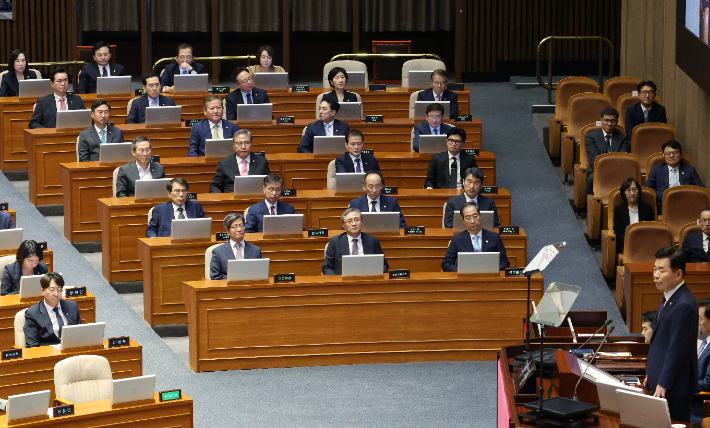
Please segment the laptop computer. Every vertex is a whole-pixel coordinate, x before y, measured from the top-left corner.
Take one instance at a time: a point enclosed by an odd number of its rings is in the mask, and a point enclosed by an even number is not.
[[[171,178],[161,178],[163,179],[139,180],[135,180],[135,200],[156,199],[163,199],[167,198],[167,190],[166,185],[170,182]]]
[[[500,270],[499,252],[458,252],[458,274],[498,274]]]
[[[22,242],[23,234],[23,228],[17,228],[13,229],[0,230],[0,251],[12,250],[16,251],[19,247]]]
[[[132,143],[128,142],[123,142],[121,143],[117,143],[101,144],[100,147],[99,164],[109,163],[126,163],[135,159],[131,151],[131,147]]]
[[[367,87],[367,83],[365,80],[365,71],[348,71],[348,76],[346,84],[344,88],[347,89],[363,89]]]
[[[261,259],[228,260],[227,279],[228,283],[232,282],[251,281],[267,281],[269,277],[269,270],[270,258],[263,258]]]
[[[273,107],[273,103],[267,103],[263,104],[237,104],[237,122],[247,123],[252,122],[272,122]]]
[[[131,94],[131,76],[111,76],[103,77],[99,76],[97,79],[97,96],[108,95]]]
[[[342,277],[368,277],[373,276],[378,277],[382,277],[384,272],[384,254],[375,254],[371,255],[342,255]]]
[[[249,175],[247,176],[235,176],[234,183],[234,197],[243,196],[263,196],[264,179],[267,175]]]
[[[335,193],[362,193],[363,178],[365,177],[365,173],[336,173],[335,188]]]
[[[345,145],[346,141],[345,136],[314,136],[313,153],[315,155],[339,155],[345,153]]]
[[[424,154],[432,154],[444,152],[448,151],[447,140],[447,135],[419,135],[419,153]]]
[[[42,391],[8,396],[6,420],[8,422],[26,418],[48,415],[46,414],[50,405],[50,390],[44,390]]]
[[[174,77],[174,87],[175,93],[203,92],[204,93],[208,92],[208,74],[176,74]]]
[[[494,211],[480,211],[479,213],[481,216],[480,221],[482,229],[485,229],[490,231],[494,230]],[[460,215],[460,211],[454,211],[453,220],[453,225],[454,233],[459,233],[466,229],[462,219]]]
[[[640,428],[671,428],[672,426],[668,405],[666,399],[632,392],[621,389],[616,390],[621,424],[627,425]]]
[[[362,231],[369,234],[382,233],[399,233],[400,223],[400,212],[362,212]]]
[[[113,386],[111,398],[111,405],[136,401],[149,400],[154,399],[156,375],[146,375],[142,376],[113,380]]]
[[[39,98],[46,95],[53,93],[53,89],[51,83],[49,79],[30,79],[19,81],[19,98]]]
[[[80,347],[97,346],[103,346],[105,323],[103,322],[99,322],[95,323],[91,323],[65,326],[62,328],[60,345],[59,349],[63,350]]]
[[[408,74],[409,88],[414,89],[429,89],[432,85],[431,80],[431,75],[434,70],[409,70]]]
[[[146,107],[146,119],[145,126],[168,125],[176,125],[181,123],[181,110],[182,106],[158,106],[156,107]]]
[[[269,90],[288,90],[288,72],[259,72],[254,74],[254,86],[262,89]]]
[[[83,129],[87,128],[93,124],[91,116],[91,111],[88,109],[82,109],[80,110],[73,110],[57,111],[56,124],[56,129]]]
[[[303,214],[284,214],[282,215],[263,215],[263,236],[283,236],[294,235],[303,236]]]
[[[205,144],[205,159],[221,159],[231,155],[235,154],[233,147],[234,141],[231,139],[206,139]]]
[[[171,241],[180,240],[209,240],[211,234],[212,218],[195,218],[191,219],[173,219],[171,226]]]
[[[443,119],[449,119],[450,115],[450,101],[438,101],[440,102],[432,101],[415,101],[414,120],[426,120],[426,110],[429,104],[436,103],[441,104],[444,108],[444,112]]]
[[[40,283],[40,279],[45,275],[31,275],[29,276],[21,276],[20,281],[19,299],[21,300],[38,298],[42,298],[42,291]]]
[[[621,382],[613,383],[608,383],[605,381],[597,381],[596,384],[599,401],[601,409],[609,412],[619,414],[620,412],[616,390],[623,390],[640,394],[644,394],[641,389],[627,385]]]
[[[362,102],[340,102],[340,108],[337,113],[337,119],[344,121],[359,121],[362,117]]]

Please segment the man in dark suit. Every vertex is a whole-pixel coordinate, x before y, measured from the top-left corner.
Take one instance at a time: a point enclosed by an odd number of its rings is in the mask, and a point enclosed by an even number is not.
[[[699,390],[702,392],[710,392],[710,372],[708,369],[710,365],[710,347],[707,346],[710,341],[710,303],[710,298],[706,298],[698,301],[699,315],[699,320],[698,327],[701,334],[705,336],[698,348],[697,354],[698,362],[698,378]],[[690,422],[694,425],[700,425],[705,417],[703,410],[703,396],[694,396],[691,405],[691,417]]]
[[[480,194],[480,191],[483,186],[484,176],[483,172],[476,167],[466,169],[464,173],[465,177],[463,183],[464,192],[457,196],[447,200],[444,218],[444,228],[453,228],[454,211],[460,211],[462,206],[467,202],[471,202],[475,203],[480,211],[494,211],[494,227],[500,227],[499,218],[494,200],[486,196]]]
[[[358,209],[350,207],[345,210],[341,217],[341,221],[345,232],[330,239],[328,244],[322,269],[323,275],[342,275],[342,255],[359,255],[384,254],[378,239],[374,236],[361,232],[362,224],[362,214]],[[385,273],[388,272],[388,263],[385,257],[383,269]]]
[[[263,232],[263,219],[264,215],[296,214],[295,208],[291,204],[280,201],[281,194],[283,187],[283,180],[278,174],[268,174],[264,179],[263,192],[264,190],[265,199],[254,205],[248,208],[248,213],[246,221],[246,233]]]
[[[135,196],[135,181],[165,178],[165,174],[162,165],[151,161],[152,149],[152,144],[148,138],[143,136],[138,136],[132,142],[131,151],[136,160],[128,163],[120,167],[117,174],[116,183],[116,197],[131,197]]]
[[[648,177],[644,185],[654,190],[656,194],[656,199],[658,206],[657,212],[659,216],[662,214],[662,208],[663,194],[668,188],[680,185],[692,185],[705,187],[699,177],[694,167],[684,162],[683,163],[682,149],[680,143],[674,140],[670,140],[662,145],[662,151],[664,155],[665,162],[654,166],[648,173]]]
[[[221,98],[216,95],[209,95],[203,102],[203,111],[206,118],[193,125],[191,131],[189,142],[188,155],[190,157],[205,156],[205,143],[207,139],[232,139],[234,134],[239,128],[236,124],[223,119],[223,107]]]
[[[419,123],[413,128],[414,132],[414,136],[412,142],[412,148],[414,152],[419,152],[419,139],[420,135],[446,135],[453,127],[442,122],[444,111],[444,107],[438,103],[432,103],[427,106],[426,111],[426,121]]]
[[[146,107],[171,106],[176,106],[174,100],[166,96],[160,95],[160,85],[159,78],[152,73],[148,73],[142,78],[143,88],[146,94],[137,98],[133,99],[130,110],[126,119],[126,124],[137,123],[145,123],[146,119]]]
[[[204,66],[199,63],[193,62],[193,49],[191,45],[187,44],[182,44],[178,46],[178,53],[176,57],[176,62],[167,65],[160,76],[160,85],[165,93],[174,93],[174,75],[179,74],[204,74]]]
[[[152,213],[151,219],[146,230],[146,237],[150,238],[155,237],[167,237],[171,236],[171,227],[173,219],[189,219],[204,218],[205,214],[199,202],[187,199],[187,195],[189,187],[187,181],[181,178],[173,178],[166,186],[169,197],[171,201],[155,206]]]
[[[710,262],[710,247],[709,243],[710,235],[710,209],[703,209],[700,214],[699,223],[702,231],[688,235],[684,239],[681,249],[687,258],[687,262],[692,263]]]
[[[319,120],[307,125],[305,132],[297,149],[297,153],[313,153],[314,136],[327,136],[346,135],[349,130],[349,125],[334,118],[340,107],[340,103],[330,98],[322,100],[319,109]]]
[[[251,132],[245,129],[240,129],[233,135],[234,141],[233,148],[235,152],[235,156],[231,155],[219,161],[217,170],[209,188],[209,193],[232,193],[234,190],[234,176],[259,175],[267,175],[270,173],[268,162],[265,157],[251,154],[252,140],[252,136]]]
[[[40,280],[44,300],[26,309],[25,314],[25,323],[23,328],[27,348],[34,347],[60,344],[63,326],[82,324],[77,303],[71,300],[63,300],[61,296],[64,285],[64,281],[61,275],[55,272],[45,274]]]
[[[467,202],[461,208],[460,213],[466,230],[454,235],[451,240],[446,254],[441,263],[442,270],[446,272],[457,272],[458,268],[457,264],[459,252],[499,252],[499,268],[502,270],[510,266],[504,246],[500,237],[497,233],[483,229],[480,220],[480,215],[479,210],[475,203]]]
[[[13,220],[11,215],[9,213],[0,211],[0,230],[10,229],[14,229],[16,226]]]
[[[585,143],[588,161],[586,188],[587,195],[593,195],[594,161],[601,154],[613,152],[624,152],[628,153],[630,150],[630,140],[620,131],[616,127],[618,123],[619,116],[619,112],[612,107],[606,107],[601,112],[601,116],[602,128],[593,132],[587,132],[585,139]]]
[[[97,77],[124,76],[124,66],[111,62],[112,53],[109,42],[101,41],[94,45],[93,50],[93,56],[94,62],[87,64],[83,66],[79,75],[79,80],[76,91],[77,94],[97,93]]]
[[[228,120],[237,120],[237,105],[242,104],[265,104],[270,103],[267,92],[262,89],[254,87],[254,83],[253,76],[246,67],[237,67],[232,73],[231,77],[238,88],[226,96],[226,111]]]
[[[262,259],[261,248],[245,241],[245,219],[241,214],[235,213],[230,213],[225,218],[223,222],[225,228],[231,240],[213,249],[210,265],[210,279],[215,280],[226,279],[228,270],[228,261],[240,259]]]
[[[664,294],[658,310],[658,317],[654,327],[647,358],[647,375],[643,382],[653,396],[666,399],[672,420],[683,422],[690,422],[690,406],[693,395],[698,392],[698,364],[697,355],[698,321],[698,306],[692,293],[684,280],[686,260],[682,252],[671,247],[666,247],[659,250],[655,255],[653,278],[657,289],[661,290]]]
[[[437,69],[431,73],[431,88],[420,92],[417,97],[417,101],[438,101],[436,102],[446,101],[450,101],[450,117],[451,119],[455,118],[459,111],[457,96],[455,92],[447,89],[448,75],[446,71],[442,69]]]
[[[374,155],[362,153],[364,144],[364,137],[361,131],[352,129],[347,132],[345,145],[346,153],[340,156],[335,159],[335,165],[336,173],[349,173],[362,172],[379,171],[380,168]]]
[[[356,208],[362,212],[400,212],[400,228],[406,228],[407,225],[398,202],[395,198],[380,194],[384,187],[384,179],[380,170],[367,172],[363,180],[363,189],[367,194],[350,201],[349,207]]]
[[[428,168],[427,176],[425,180],[425,188],[430,189],[439,189],[448,188],[459,189],[463,188],[464,173],[468,168],[477,167],[475,156],[461,151],[465,143],[466,133],[462,128],[453,128],[448,131],[447,136],[448,152],[443,152],[432,155]]]
[[[111,107],[106,100],[96,100],[91,107],[91,114],[94,125],[84,130],[79,134],[78,151],[80,162],[99,161],[100,155],[100,145],[108,143],[120,143],[124,141],[124,137],[121,129],[117,128],[112,124],[108,124]]]
[[[53,89],[53,93],[39,98],[36,103],[32,116],[29,122],[29,129],[44,128],[52,128],[56,127],[56,123],[57,111],[72,110],[81,110],[86,108],[81,98],[77,95],[67,94],[68,88],[68,75],[66,71],[63,67],[56,67],[50,76],[50,83]]]
[[[640,124],[651,122],[667,123],[666,112],[664,107],[656,102],[656,86],[651,80],[640,82],[637,87],[639,102],[627,108],[625,120],[625,128],[628,140],[631,141],[632,133],[634,127]]]

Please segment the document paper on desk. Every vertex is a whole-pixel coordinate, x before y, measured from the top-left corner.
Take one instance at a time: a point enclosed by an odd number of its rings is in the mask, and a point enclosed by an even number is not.
[[[523,272],[543,271],[549,264],[558,254],[562,247],[566,245],[566,242],[562,242],[560,243],[544,246],[533,259],[526,267]]]

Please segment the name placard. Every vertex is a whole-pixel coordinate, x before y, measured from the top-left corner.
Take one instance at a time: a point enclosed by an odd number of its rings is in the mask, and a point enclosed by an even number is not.
[[[37,242],[37,244],[40,248],[42,251],[46,251],[48,249],[47,242],[45,241],[40,241],[42,242]]]
[[[230,239],[228,233],[224,232],[217,232],[215,235],[215,240],[218,241],[227,241]]]
[[[187,199],[192,200],[197,200],[197,193],[195,192],[188,192],[187,195]]]
[[[415,226],[413,227],[406,227],[404,230],[405,235],[425,235],[425,227],[423,226]]]
[[[107,125],[110,126],[114,126],[114,122],[107,122]]]
[[[462,151],[468,154],[475,156],[479,156],[479,149],[475,148],[470,148],[466,149],[463,149]]]
[[[389,186],[391,187],[384,187],[382,193],[386,195],[397,195],[398,193],[398,187],[394,186]]]
[[[396,269],[394,270],[390,270],[389,273],[389,278],[392,279],[409,279],[410,277],[410,270],[408,269]]]
[[[66,297],[77,297],[86,296],[87,292],[86,288],[87,287],[84,286],[80,287],[76,287],[68,288],[66,291]]]
[[[386,91],[386,84],[370,84],[369,87],[369,91]]]
[[[135,95],[138,96],[146,95],[146,92],[142,89],[136,89],[135,91]]]
[[[281,116],[276,118],[276,123],[279,124],[294,124],[295,122],[295,117],[293,116]]]
[[[160,155],[154,155],[152,156],[151,157],[151,162],[160,163]]]
[[[231,91],[230,90],[229,86],[213,86],[212,89],[212,93],[215,94],[227,94]]]
[[[456,115],[455,120],[455,122],[472,122],[472,115]]]
[[[520,276],[524,276],[524,268],[506,268],[505,271],[505,277]]]
[[[309,92],[309,85],[292,85],[291,88],[291,92]]]
[[[462,91],[465,89],[463,83],[450,83],[452,84],[447,84],[447,88],[450,90],[455,91]]]
[[[19,349],[14,349],[10,350],[2,351],[1,358],[1,360],[6,360],[17,359],[22,358],[22,350],[21,348]]]
[[[159,394],[159,399],[161,402],[181,399],[181,390],[179,389],[175,389],[177,390],[161,391]]]
[[[365,122],[368,123],[383,123],[383,115],[366,115],[365,118]]]
[[[295,273],[286,273],[284,274],[274,274],[274,283],[288,283],[295,282],[296,277]]]
[[[517,226],[502,226],[500,227],[499,228],[499,235],[518,235],[519,233],[519,227]]]
[[[127,336],[123,336],[121,337],[117,337],[109,338],[108,341],[108,347],[111,348],[121,347],[125,346],[129,346],[130,342],[129,337]]]
[[[54,418],[65,416],[73,415],[74,413],[74,404],[69,404],[71,405],[57,406],[53,407],[53,409],[52,413]]]
[[[297,196],[297,189],[282,189],[281,197],[293,197]]]
[[[186,125],[186,126],[191,127],[198,123],[201,119],[189,119],[185,121]]]
[[[488,194],[497,194],[498,192],[498,187],[496,186],[483,186],[481,189],[481,193]]]
[[[9,207],[9,203],[7,202],[2,202],[4,203],[0,203],[0,211],[8,211]]]
[[[328,235],[328,229],[326,228],[319,228],[317,229],[308,229],[308,237],[327,237]]]
[[[263,157],[265,157],[266,153],[265,151],[253,151],[250,153]]]
[[[362,152],[364,154],[374,155],[374,150],[372,149],[363,149]]]

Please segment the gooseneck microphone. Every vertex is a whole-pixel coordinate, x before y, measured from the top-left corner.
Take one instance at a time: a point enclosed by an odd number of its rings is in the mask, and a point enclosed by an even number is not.
[[[592,335],[581,345],[573,352],[572,351],[573,356],[578,351],[585,345],[590,342],[592,338],[594,338],[598,332],[605,327],[608,326],[614,322],[613,318],[610,318],[605,321],[605,323]]]
[[[609,335],[615,330],[615,326],[611,326],[608,330],[605,336],[599,346],[594,352],[590,361],[587,365],[576,385],[575,388],[573,400],[578,402],[577,393],[577,389],[581,381],[584,377],[588,369],[592,364],[597,354]]]

